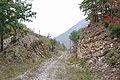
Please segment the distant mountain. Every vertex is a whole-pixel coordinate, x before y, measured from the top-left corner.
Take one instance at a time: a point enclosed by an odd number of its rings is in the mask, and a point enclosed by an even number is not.
[[[87,26],[89,23],[89,21],[87,21],[84,19],[82,20],[72,27],[67,31],[66,32],[62,34],[57,37],[56,36],[56,40],[62,43],[68,48],[70,47],[70,41],[69,37],[70,33],[74,31],[75,30],[79,30],[81,28],[87,27]]]

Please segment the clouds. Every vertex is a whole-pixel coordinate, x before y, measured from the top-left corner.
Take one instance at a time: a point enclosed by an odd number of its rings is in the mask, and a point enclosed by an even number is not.
[[[35,28],[35,31],[37,34],[40,29],[42,35],[47,35],[49,33],[54,36],[57,36],[61,34],[67,30],[75,24],[79,22],[80,20],[84,18],[83,14],[84,13],[80,12],[78,3],[79,3],[83,0],[34,0],[33,3],[33,11],[36,11],[37,13],[37,17],[34,21],[33,19],[34,22],[30,23],[27,23],[28,27],[33,28]]]

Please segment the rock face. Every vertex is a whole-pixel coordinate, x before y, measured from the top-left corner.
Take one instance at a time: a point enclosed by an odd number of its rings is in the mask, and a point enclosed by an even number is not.
[[[88,64],[89,62],[91,66],[92,64],[91,68],[93,71],[97,71],[103,74],[103,75],[105,79],[106,80],[117,80],[116,78],[120,69],[120,65],[119,63],[120,57],[119,55],[118,60],[114,66],[114,67],[110,65],[110,64],[106,62],[105,56],[113,50],[117,50],[120,49],[120,44],[117,38],[113,37],[110,35],[110,31],[107,29],[103,27],[105,26],[101,23],[98,23],[98,26],[95,25],[97,24],[91,23],[88,27],[81,29],[80,38],[78,46],[78,50],[77,55],[78,53],[78,58],[87,58],[89,59]],[[118,53],[120,56],[119,52]],[[102,80],[104,80],[103,78]]]
[[[19,39],[17,42],[13,43],[8,43],[7,41],[7,44],[9,44],[7,48],[0,54],[1,55],[0,57],[1,61],[0,59],[0,64],[2,64],[6,62],[7,63],[14,63],[12,62],[17,63],[32,62],[34,62],[40,60],[42,58],[48,57],[46,56],[51,54],[46,53],[47,51],[45,53],[45,49],[44,47],[45,45],[42,39],[45,37],[36,35],[30,34],[29,34]],[[3,55],[5,54],[6,56]],[[3,60],[5,61],[2,61]]]
[[[82,56],[86,57],[84,56],[88,57],[97,56],[95,57],[100,57],[104,56],[108,51],[109,53],[109,50],[120,47],[119,45],[120,45],[117,40],[117,38],[113,38],[113,40],[110,36],[110,31],[108,29],[104,28],[103,24],[101,23],[97,24],[99,25],[97,27],[96,25],[92,23],[91,25],[90,23],[90,27],[84,28],[81,30],[79,43],[78,50],[78,57],[84,57]]]

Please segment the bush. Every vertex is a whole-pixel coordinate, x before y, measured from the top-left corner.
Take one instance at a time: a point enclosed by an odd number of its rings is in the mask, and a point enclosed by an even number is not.
[[[109,22],[105,22],[104,27],[107,28],[111,25],[110,24]]]
[[[71,55],[71,56],[72,57],[68,58],[68,62],[70,62],[70,64],[79,64],[79,60],[78,57],[77,59],[75,55]]]
[[[105,57],[107,62],[108,63],[112,65],[115,65],[117,63],[118,57],[118,53],[115,51],[110,51],[108,54],[107,53]]]
[[[37,46],[44,44],[43,43],[43,41],[39,40],[37,40],[32,43],[34,47]]]
[[[120,24],[111,24],[111,29],[110,27],[111,31],[111,34],[117,36],[119,39],[120,37]]]
[[[15,36],[11,38],[11,40],[10,44],[13,44],[17,42],[17,40]]]
[[[115,13],[120,13],[120,10],[118,9],[113,9],[112,12]]]
[[[81,58],[80,61],[80,66],[83,68],[87,66],[87,60],[85,58]]]

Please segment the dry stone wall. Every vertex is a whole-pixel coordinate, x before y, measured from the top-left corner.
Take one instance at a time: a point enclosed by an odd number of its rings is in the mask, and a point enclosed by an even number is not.
[[[90,57],[94,56],[99,57],[103,56],[110,50],[119,46],[120,45],[117,40],[117,38],[111,38],[110,35],[110,31],[108,29],[104,28],[103,24],[101,23],[97,24],[99,25],[97,27],[96,24],[92,24],[94,23],[90,24],[90,27],[84,28],[81,30],[79,43],[78,48],[78,56],[79,58],[84,57]]]

